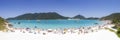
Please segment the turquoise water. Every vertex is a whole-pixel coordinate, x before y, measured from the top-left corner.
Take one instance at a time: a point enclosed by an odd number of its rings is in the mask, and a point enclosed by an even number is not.
[[[74,28],[87,27],[98,25],[102,24],[102,22],[98,20],[7,20],[14,26],[12,27],[19,28],[36,28],[34,27],[45,29],[51,29],[64,28]]]

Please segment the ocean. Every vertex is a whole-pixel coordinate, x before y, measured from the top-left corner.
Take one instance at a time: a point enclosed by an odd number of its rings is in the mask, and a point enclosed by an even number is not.
[[[9,20],[7,21],[13,25],[13,27],[18,28],[35,28],[48,29],[55,29],[62,28],[60,29],[69,28],[76,28],[85,27],[89,27],[99,25],[103,24],[102,23],[102,21],[98,20]]]

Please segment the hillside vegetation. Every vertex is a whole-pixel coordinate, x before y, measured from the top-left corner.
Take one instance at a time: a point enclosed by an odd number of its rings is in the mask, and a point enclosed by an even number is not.
[[[59,13],[53,12],[49,12],[45,13],[28,13],[21,15],[18,16],[13,18],[9,18],[6,20],[35,20],[48,19],[67,19],[69,17],[64,17],[64,16],[57,14]]]
[[[114,25],[115,23],[115,27],[113,27],[117,29],[116,35],[117,34],[119,38],[120,36],[120,13],[114,13],[110,15],[109,15],[100,19],[105,20],[111,20]]]
[[[6,26],[5,21],[1,16],[0,19],[0,30],[2,30],[6,29],[5,24]]]
[[[113,13],[109,15],[101,18],[103,20],[111,20],[115,19],[120,20],[120,13]]]
[[[70,19],[68,18],[77,19],[85,19],[85,17],[81,15],[77,15],[74,17],[66,17],[59,14],[55,12],[48,12],[44,13],[28,13],[21,15],[18,16],[13,18],[9,18],[6,20],[39,20],[46,19],[44,20],[49,19]]]

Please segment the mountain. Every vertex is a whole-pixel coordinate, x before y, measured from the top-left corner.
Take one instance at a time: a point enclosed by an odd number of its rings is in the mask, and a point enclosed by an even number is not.
[[[5,22],[6,22],[1,16],[0,19],[0,30],[2,30],[6,29],[5,24],[6,26]]]
[[[90,17],[85,19],[92,20],[96,20],[100,18],[94,17]]]
[[[66,17],[62,16],[55,12],[48,12],[46,13],[29,13],[18,16],[14,18],[9,18],[6,20],[35,20],[48,19],[68,19],[68,17]]]
[[[113,13],[109,15],[101,18],[101,20],[108,20],[119,19],[120,21],[120,13]]]
[[[85,19],[85,17],[81,15],[77,15],[72,18],[74,19]]]

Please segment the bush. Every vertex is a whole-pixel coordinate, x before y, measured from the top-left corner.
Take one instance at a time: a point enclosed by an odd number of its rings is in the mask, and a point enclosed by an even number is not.
[[[120,37],[120,28],[118,28],[117,31],[117,33],[115,33],[119,36],[117,37]]]

